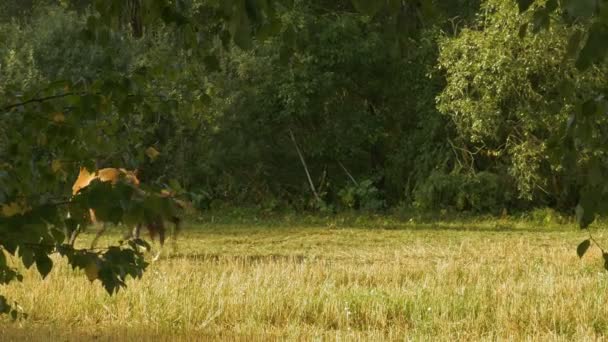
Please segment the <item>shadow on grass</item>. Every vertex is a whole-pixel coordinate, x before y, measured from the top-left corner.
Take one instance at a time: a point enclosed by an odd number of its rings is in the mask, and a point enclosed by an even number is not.
[[[364,229],[454,231],[489,232],[521,232],[532,233],[554,231],[572,231],[577,229],[574,219],[549,210],[540,211],[540,213],[522,213],[515,215],[478,215],[469,213],[421,212],[401,212],[397,211],[376,213],[352,212],[331,213],[289,212],[261,213],[249,210],[237,210],[235,211],[210,211],[201,213],[197,221],[191,221],[187,230],[192,232],[201,231],[228,235],[245,231],[249,233],[273,230],[282,230],[312,228],[327,229]]]
[[[0,341],[106,341],[110,342],[119,341],[208,341],[212,340],[231,341],[261,341],[278,337],[271,334],[266,336],[260,335],[231,333],[230,331],[215,333],[200,331],[181,331],[178,329],[173,329],[165,331],[154,331],[157,329],[104,327],[98,328],[91,331],[86,331],[77,327],[71,327],[67,325],[61,326],[32,326],[20,327],[16,324],[11,323],[7,324],[0,324]]]
[[[302,255],[287,255],[279,254],[257,255],[230,255],[220,254],[198,253],[195,252],[191,253],[181,253],[172,253],[162,258],[165,259],[172,260],[176,259],[183,260],[188,260],[196,262],[230,262],[246,264],[277,262],[302,263],[311,260],[317,260],[319,258]]]
[[[367,222],[362,223],[346,221],[342,222],[317,222],[308,224],[299,222],[285,222],[281,224],[276,222],[271,225],[263,226],[258,223],[252,224],[247,222],[229,223],[190,223],[184,231],[190,233],[206,235],[207,234],[233,236],[255,232],[264,232],[315,229],[339,230],[348,229],[375,230],[416,231],[430,231],[437,232],[444,231],[467,232],[489,232],[536,233],[559,232],[570,232],[579,230],[574,225],[556,224],[550,226],[528,222],[500,223],[490,222],[453,223],[437,220],[436,221],[414,222],[404,222],[400,223],[392,222],[379,222],[375,223]]]

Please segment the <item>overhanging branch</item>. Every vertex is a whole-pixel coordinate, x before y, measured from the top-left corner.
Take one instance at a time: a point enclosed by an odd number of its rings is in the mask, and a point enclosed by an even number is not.
[[[30,104],[35,103],[40,103],[51,100],[55,99],[62,98],[73,95],[76,95],[76,93],[70,92],[68,93],[59,94],[45,97],[44,97],[29,99],[29,100],[14,104],[8,105],[2,108],[3,111],[8,111],[12,109]]]

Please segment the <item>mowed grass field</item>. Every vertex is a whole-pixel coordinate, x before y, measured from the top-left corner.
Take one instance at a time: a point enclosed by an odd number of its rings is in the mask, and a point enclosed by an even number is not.
[[[128,289],[109,297],[98,283],[90,284],[82,272],[73,271],[58,257],[52,274],[44,281],[33,271],[25,271],[25,281],[0,288],[0,292],[17,301],[29,315],[28,319],[15,322],[0,317],[0,340],[248,340],[450,340],[603,340],[608,333],[608,272],[604,271],[600,252],[594,248],[580,261],[576,254],[576,245],[587,236],[572,224],[549,224],[507,219],[437,220],[425,223],[380,217],[364,218],[301,218],[287,217],[263,221],[250,219],[187,224],[176,251],[167,248],[164,257],[151,265],[141,281],[129,281]],[[116,230],[103,238],[101,245],[120,239]],[[608,234],[599,230],[595,232],[597,240],[608,242]]]

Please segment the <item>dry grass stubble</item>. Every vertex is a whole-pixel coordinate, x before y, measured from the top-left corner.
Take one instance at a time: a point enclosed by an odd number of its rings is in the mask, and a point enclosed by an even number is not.
[[[110,298],[98,284],[90,285],[82,273],[73,271],[58,258],[51,276],[43,281],[32,271],[27,271],[24,283],[0,287],[0,292],[17,301],[30,315],[29,319],[14,323],[0,319],[1,340],[44,340],[52,339],[139,340],[146,337],[158,340],[239,339],[244,340],[293,339],[435,340],[554,339],[604,339],[608,330],[608,307],[607,302],[608,274],[602,268],[599,252],[594,250],[580,262],[574,248],[585,236],[577,230],[537,230],[521,228],[493,230],[480,223],[468,229],[440,226],[436,228],[407,226],[396,229],[373,229],[310,227],[281,227],[213,225],[191,226],[180,240],[178,251],[151,265],[141,281],[131,281],[127,290]],[[105,238],[116,239],[117,234]]]

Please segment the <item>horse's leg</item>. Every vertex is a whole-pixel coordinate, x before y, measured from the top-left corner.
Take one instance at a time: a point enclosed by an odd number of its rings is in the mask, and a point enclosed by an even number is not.
[[[141,224],[136,224],[131,230],[125,233],[124,238],[124,239],[128,240],[129,239],[138,239],[140,235],[140,230]]]
[[[160,216],[156,225],[157,232],[159,236],[159,242],[160,246],[157,254],[153,259],[153,261],[157,261],[160,257],[162,252],[165,240],[165,229],[164,222]]]
[[[68,243],[73,249],[75,241],[77,237],[81,231],[80,224],[71,232],[71,233],[69,237]]]
[[[139,223],[135,225],[132,231],[132,237],[136,239],[139,239],[140,235],[141,225],[141,223]]]
[[[141,224],[137,224],[130,230],[129,230],[123,234],[123,240],[138,239],[140,235],[140,230]]]
[[[133,228],[127,235],[129,235],[124,238],[135,239],[139,239],[140,237],[140,233],[142,225],[141,223],[137,223]],[[145,248],[141,246],[138,246],[138,250],[143,250],[147,252],[150,252],[150,250]]]
[[[177,253],[177,239],[179,232],[181,228],[181,221],[179,217],[175,216],[171,218],[171,222],[175,225],[174,226],[172,237],[172,249],[173,253]]]
[[[95,244],[96,245],[98,240],[105,231],[107,227],[105,222],[104,221],[100,229],[98,230],[95,237],[92,242],[91,245],[91,249],[95,248]]]
[[[73,248],[76,240],[79,235],[84,229],[87,226],[84,224],[77,224],[73,231],[68,231],[67,226],[65,230],[66,235],[68,235],[68,245]],[[68,211],[67,215],[67,219],[71,219],[72,216],[70,212]]]

